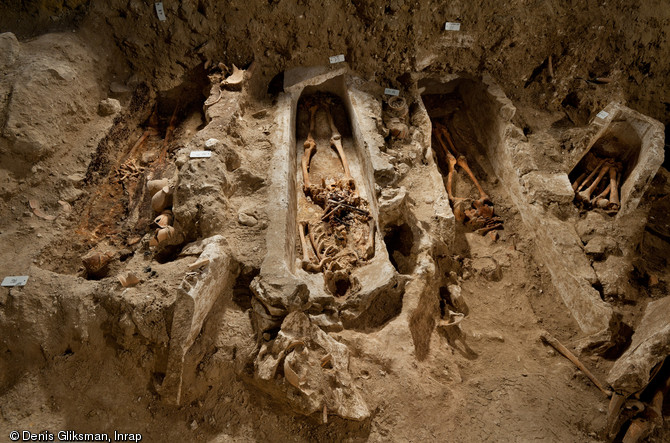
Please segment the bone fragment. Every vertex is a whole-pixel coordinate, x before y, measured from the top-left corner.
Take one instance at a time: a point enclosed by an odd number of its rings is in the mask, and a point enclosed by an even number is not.
[[[594,201],[596,201],[600,199],[608,197],[609,194],[611,190],[611,184],[608,184],[608,185],[603,192],[601,192],[598,196],[594,198]]]
[[[374,219],[370,219],[369,224],[369,232],[366,251],[365,255],[367,260],[374,256],[375,248],[375,234],[376,224]]]
[[[446,320],[442,319],[438,324],[439,327],[453,327],[459,325],[461,321],[465,318],[465,314],[461,313],[457,313],[449,310],[448,316],[450,318]]]
[[[541,335],[542,342],[543,341],[551,346],[568,359],[590,379],[606,396],[610,397],[613,393],[611,391],[606,389],[598,379],[578,360],[576,356],[556,339],[546,332]]]
[[[313,232],[313,230],[308,227],[309,232],[309,236],[310,242],[312,246],[318,261],[322,261],[322,256],[320,252],[319,244],[318,240],[315,239]]]
[[[328,354],[322,358],[320,362],[320,364],[322,368],[332,361],[332,355],[330,354]]]
[[[328,422],[328,412],[327,405],[324,403],[322,415],[323,424],[327,424]]]
[[[221,85],[228,89],[239,90],[244,79],[245,71],[238,68],[233,64],[233,73],[221,82]]]
[[[61,206],[61,209],[66,213],[70,213],[72,210],[72,206],[67,202],[62,200],[58,200],[58,202]]]
[[[466,157],[460,154],[456,149],[448,129],[442,126],[439,126],[438,129],[444,136],[448,144],[453,155],[456,159],[456,164],[464,170],[478,190],[480,197],[480,201],[488,201],[489,199],[488,195],[484,191],[479,182],[472,171],[469,167]],[[452,160],[448,158],[449,163],[451,164]],[[450,173],[451,171],[451,165],[450,167]]]
[[[29,199],[29,204],[35,215],[43,219],[47,220],[52,221],[56,219],[56,216],[49,215],[43,212],[40,207],[39,203],[37,200],[31,199],[30,201]]]

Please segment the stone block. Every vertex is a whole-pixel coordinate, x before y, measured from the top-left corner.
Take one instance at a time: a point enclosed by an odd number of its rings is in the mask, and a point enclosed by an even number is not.
[[[670,296],[659,300],[648,303],[645,313],[632,337],[632,342],[628,349],[613,365],[607,379],[608,383],[619,393],[629,395],[640,390],[649,383],[652,370],[670,354],[670,309]]]
[[[225,250],[225,240],[220,234],[207,241],[197,261],[208,259],[210,263],[196,276],[185,276],[179,288],[177,299],[175,303],[171,329],[167,367],[165,379],[158,392],[170,402],[180,404],[181,395],[183,368],[185,355],[194,343],[202,328],[204,321],[218,297],[222,295],[225,290],[232,287],[235,274],[235,267],[232,259]]]
[[[555,202],[561,205],[571,204],[574,198],[574,193],[567,174],[561,173],[551,173],[536,171],[532,171],[522,177],[521,181],[529,198],[530,202],[538,202],[545,206]]]

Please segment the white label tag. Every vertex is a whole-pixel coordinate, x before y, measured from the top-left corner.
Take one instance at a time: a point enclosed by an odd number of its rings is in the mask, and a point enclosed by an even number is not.
[[[392,96],[398,96],[400,91],[396,89],[386,88],[385,87],[384,94]]]
[[[456,22],[446,22],[445,25],[444,29],[448,31],[460,31],[460,28],[461,24]]]
[[[343,62],[345,61],[345,57],[344,54],[342,54],[338,55],[329,57],[329,60],[331,64],[333,64]]]
[[[190,158],[208,158],[212,156],[212,151],[191,151],[190,154]]]
[[[156,2],[155,5],[156,12],[157,16],[160,21],[166,21],[166,17],[164,9],[163,4],[162,2]]]
[[[28,280],[28,276],[9,276],[4,278],[1,284],[1,286],[5,287],[16,286],[24,286]]]
[[[596,117],[600,119],[604,119],[608,117],[609,115],[609,113],[603,110],[596,115]]]

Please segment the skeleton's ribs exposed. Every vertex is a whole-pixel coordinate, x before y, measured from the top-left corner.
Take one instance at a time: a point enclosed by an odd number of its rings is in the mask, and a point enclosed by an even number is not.
[[[330,106],[326,105],[326,110],[328,121],[331,131],[331,136],[330,141],[331,147],[335,148],[340,158],[344,171],[346,180],[352,180],[352,178],[349,167],[348,162],[342,147],[341,139],[341,135],[338,130],[334,122],[331,111]]]
[[[315,128],[315,117],[318,106],[314,105],[309,108],[310,116],[310,127],[306,141],[304,143],[304,151],[301,162],[303,175],[303,180],[305,189],[309,188],[311,184],[309,177],[309,169],[311,158],[316,151],[316,143],[313,137],[313,135]]]

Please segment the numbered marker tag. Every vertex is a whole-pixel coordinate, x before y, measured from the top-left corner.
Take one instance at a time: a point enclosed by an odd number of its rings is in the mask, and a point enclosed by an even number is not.
[[[207,150],[203,151],[191,151],[190,154],[190,158],[208,158],[212,156],[212,151],[208,151]]]
[[[1,286],[5,287],[18,286],[23,286],[27,283],[28,277],[29,276],[9,276],[4,278],[1,284]]]
[[[342,54],[338,55],[329,57],[329,60],[331,64],[333,64],[343,62],[345,61],[345,57],[344,54]]]
[[[456,22],[446,22],[445,25],[444,29],[448,31],[460,31],[460,28],[461,24]]]
[[[385,87],[384,93],[385,95],[394,96],[398,96],[400,91],[396,89],[386,88]]]
[[[607,118],[609,115],[609,113],[603,110],[596,115],[596,117],[603,120]]]
[[[155,5],[156,12],[157,16],[160,21],[166,21],[166,17],[164,9],[163,4],[162,2],[156,2]]]

